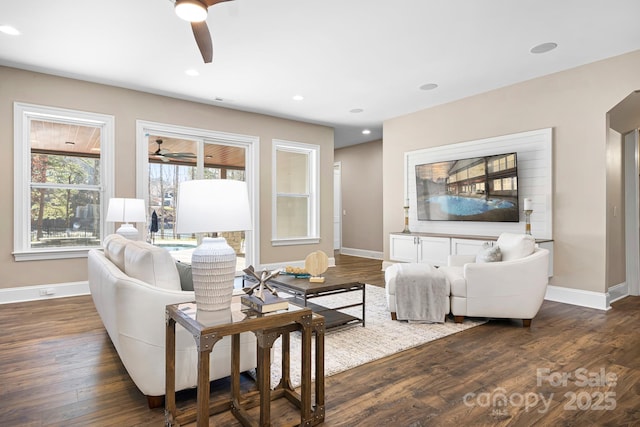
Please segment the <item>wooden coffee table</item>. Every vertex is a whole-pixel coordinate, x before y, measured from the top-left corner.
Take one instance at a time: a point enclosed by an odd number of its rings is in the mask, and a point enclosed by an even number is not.
[[[330,269],[322,276],[326,279],[324,283],[311,283],[308,278],[296,278],[295,276],[282,274],[268,281],[273,287],[292,296],[289,301],[298,305],[309,308],[314,312],[324,316],[326,329],[361,324],[365,327],[365,284],[357,281],[347,281],[343,278],[338,278],[332,275]],[[357,291],[361,292],[362,297],[360,301],[350,304],[332,307],[328,307],[308,301],[311,299],[325,296]],[[361,318],[341,311],[351,307],[361,307],[362,311]],[[242,282],[249,281],[255,283],[255,278],[245,275]]]

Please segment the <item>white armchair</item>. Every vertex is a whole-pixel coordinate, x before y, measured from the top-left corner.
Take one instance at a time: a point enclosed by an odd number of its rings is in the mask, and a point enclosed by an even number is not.
[[[523,326],[528,327],[542,305],[546,291],[548,279],[549,250],[536,247],[534,238],[529,235],[503,233],[496,243],[502,255],[502,262],[476,262],[476,256],[460,255],[450,255],[449,265],[440,269],[445,273],[451,287],[450,308],[456,322],[461,323],[465,316],[478,317],[523,319]]]

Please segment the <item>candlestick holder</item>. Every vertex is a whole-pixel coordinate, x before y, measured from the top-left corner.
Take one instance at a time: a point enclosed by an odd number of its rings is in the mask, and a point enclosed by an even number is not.
[[[411,232],[409,228],[409,206],[407,205],[408,206],[404,206],[404,228],[403,233],[409,234]]]
[[[526,210],[524,211],[525,215],[525,233],[529,235],[531,235],[531,223],[530,218],[533,211],[534,210]]]

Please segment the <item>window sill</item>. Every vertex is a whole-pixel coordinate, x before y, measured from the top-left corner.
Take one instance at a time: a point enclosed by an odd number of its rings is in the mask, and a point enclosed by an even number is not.
[[[89,250],[94,248],[86,247],[81,248],[63,249],[36,250],[26,251],[17,251],[12,253],[16,262],[23,261],[52,260],[59,259],[86,258]]]
[[[311,237],[307,238],[303,238],[283,239],[273,239],[271,242],[272,246],[282,246],[301,245],[316,244],[320,243],[320,238],[316,237]]]

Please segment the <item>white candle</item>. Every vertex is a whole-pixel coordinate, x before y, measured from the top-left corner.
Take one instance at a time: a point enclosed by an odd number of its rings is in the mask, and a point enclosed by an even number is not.
[[[529,210],[533,210],[532,207],[532,200],[529,198],[525,198],[524,201],[524,209],[525,211]]]

